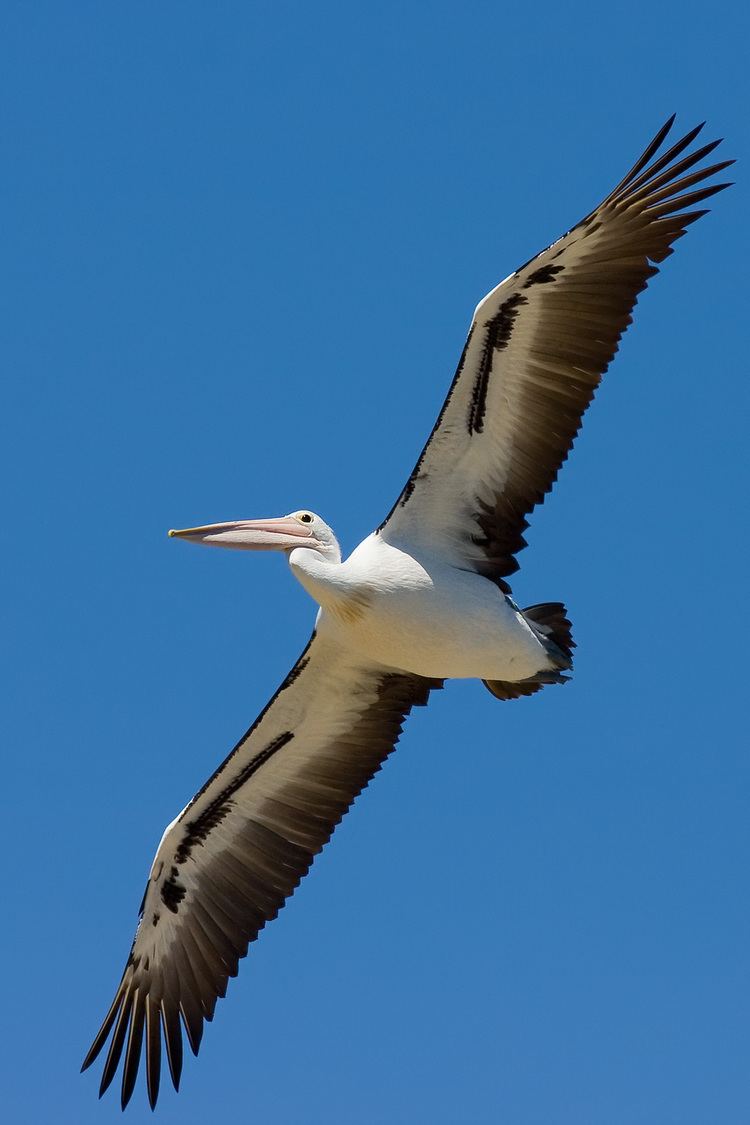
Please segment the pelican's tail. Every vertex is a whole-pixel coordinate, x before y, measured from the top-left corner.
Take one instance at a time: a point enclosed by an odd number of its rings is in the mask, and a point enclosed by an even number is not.
[[[542,641],[553,659],[560,660],[559,668],[568,669],[572,666],[572,651],[575,646],[572,636],[572,628],[564,603],[552,602],[534,605],[526,608],[522,611],[525,618]]]
[[[570,677],[562,673],[572,667],[572,651],[575,646],[572,636],[572,627],[563,603],[553,602],[539,604],[526,608],[521,612],[542,643],[554,665],[553,670],[543,670],[531,677],[518,682],[494,681],[483,681],[490,692],[498,699],[506,700],[534,694],[546,685],[566,682]]]

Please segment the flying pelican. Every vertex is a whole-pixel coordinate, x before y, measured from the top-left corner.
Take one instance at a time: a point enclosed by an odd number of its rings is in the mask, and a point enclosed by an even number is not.
[[[238,744],[163,834],[147,882],[134,941],[114,1000],[82,1066],[88,1068],[111,1035],[99,1095],[111,1084],[123,1054],[121,1102],[124,1109],[133,1091],[145,1038],[146,1082],[151,1108],[157,1103],[163,1042],[174,1088],[179,1088],[183,1053],[182,1026],[193,1054],[198,1052],[203,1030],[247,949],[292,893],[348,808],[394,748],[407,715],[448,678],[478,678],[501,701],[526,696],[567,679],[574,643],[564,605],[546,602],[520,610],[506,580],[516,569],[528,515],[551,488],[578,432],[581,420],[628,324],[638,296],[687,226],[707,212],[691,208],[730,184],[702,182],[734,162],[698,166],[720,141],[687,152],[703,126],[696,127],[659,156],[675,117],[669,119],[622,181],[587,217],[492,290],[477,306],[452,385],[431,434],[390,514],[344,562],[333,530],[316,513],[303,509],[279,518],[217,523],[168,533],[188,542],[245,550],[284,551],[294,575],[320,607],[311,639],[281,686]]]

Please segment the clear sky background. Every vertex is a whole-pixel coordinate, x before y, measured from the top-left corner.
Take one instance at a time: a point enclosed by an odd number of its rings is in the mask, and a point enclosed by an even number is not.
[[[748,157],[745,4],[264,3],[4,3],[0,15],[2,257],[3,705],[3,1120],[16,1125],[87,1125],[121,1119],[116,1093],[97,1104],[98,1071],[79,1077],[80,1061],[110,1001],[129,948],[146,874],[162,831],[252,720],[305,644],[315,609],[280,557],[200,551],[166,539],[167,527],[313,508],[335,527],[347,552],[380,521],[400,489],[440,406],[478,298],[578,219],[607,192],[673,110],[683,131],[705,117],[729,156]],[[531,699],[500,704],[476,683],[455,683],[410,719],[399,750],[350,814],[290,905],[257,942],[185,1073],[179,1098],[164,1086],[160,1122],[266,1122],[270,1125],[707,1125],[746,1125],[750,1117],[746,536],[747,476],[747,158],[709,216],[691,230],[645,296],[555,493],[536,515],[515,590],[520,603],[565,598],[579,644],[574,682]],[[152,1120],[140,1084],[127,1119]]]

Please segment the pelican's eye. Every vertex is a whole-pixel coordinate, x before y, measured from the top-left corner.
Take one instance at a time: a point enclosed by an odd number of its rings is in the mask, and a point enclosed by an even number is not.
[[[313,517],[309,512],[304,512],[299,514],[297,518],[303,523],[308,524],[313,523]]]

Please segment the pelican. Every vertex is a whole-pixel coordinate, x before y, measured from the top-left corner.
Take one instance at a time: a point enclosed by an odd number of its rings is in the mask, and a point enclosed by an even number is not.
[[[382,524],[344,561],[335,534],[319,515],[303,508],[281,517],[216,523],[168,532],[176,540],[237,550],[283,552],[293,574],[320,607],[310,641],[283,683],[243,737],[162,836],[146,885],[136,933],[115,998],[82,1065],[86,1070],[110,1040],[99,1091],[104,1094],[122,1062],[121,1104],[124,1109],[133,1092],[142,1053],[150,1106],[158,1099],[163,1044],[173,1086],[180,1088],[184,1034],[193,1053],[250,944],[284,905],[354,800],[395,747],[406,716],[449,678],[479,678],[500,701],[529,695],[568,679],[574,643],[565,606],[557,601],[518,608],[507,580],[516,569],[529,514],[551,488],[578,432],[581,420],[628,324],[638,295],[689,225],[707,212],[694,206],[730,184],[705,181],[734,162],[704,163],[719,141],[694,148],[700,125],[662,152],[673,116],[604,201],[563,236],[500,283],[477,305],[458,367],[437,421],[402,492]]]

